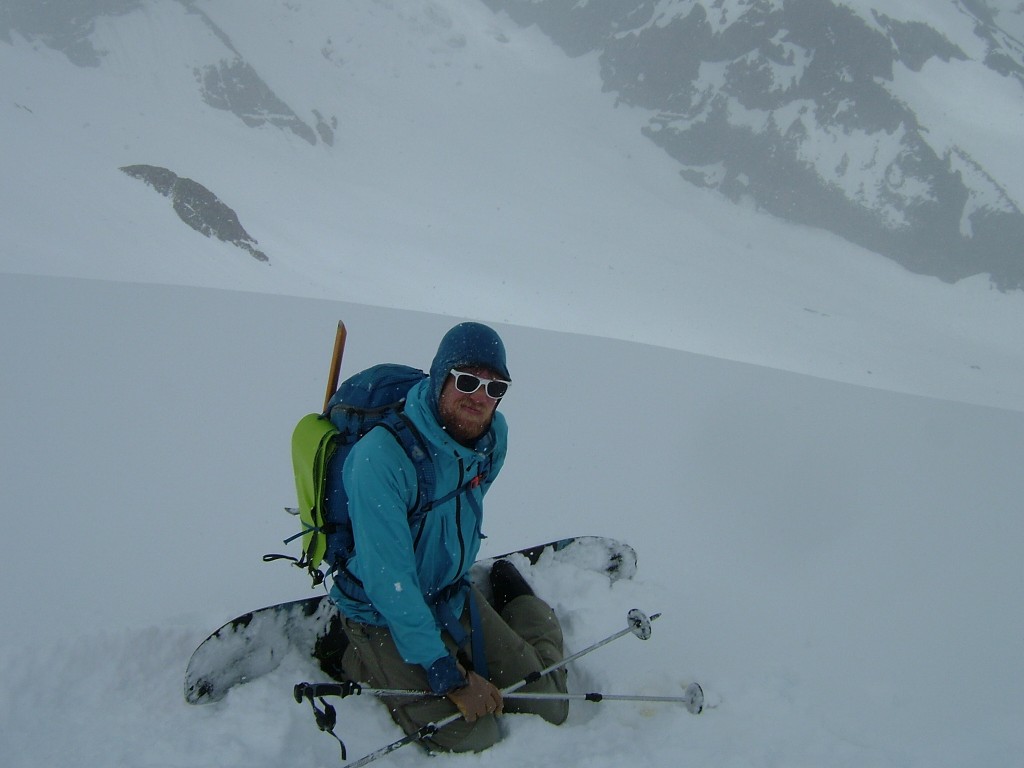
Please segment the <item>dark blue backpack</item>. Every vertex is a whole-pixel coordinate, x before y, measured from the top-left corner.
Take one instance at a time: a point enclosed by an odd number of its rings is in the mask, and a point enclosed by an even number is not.
[[[422,370],[399,364],[380,364],[356,374],[344,381],[329,401],[326,414],[308,414],[296,426],[292,439],[292,453],[299,507],[294,511],[302,521],[303,530],[288,539],[286,543],[300,537],[304,540],[302,557],[298,559],[277,555],[266,555],[265,560],[285,558],[308,570],[316,586],[326,578],[321,563],[344,591],[357,599],[365,599],[360,586],[346,571],[345,565],[353,551],[354,544],[348,508],[348,496],[343,483],[342,467],[353,446],[373,428],[380,426],[392,433],[414,465],[417,479],[417,499],[409,514],[409,523],[415,537],[425,515],[433,508],[478,485],[487,476],[485,471],[439,499],[435,499],[436,477],[426,443],[404,411],[405,399],[411,387],[428,377]]]
[[[423,499],[433,499],[436,480],[423,438],[404,413],[405,398],[412,387],[428,376],[422,370],[398,364],[381,364],[356,374],[343,382],[328,404],[328,417],[339,432],[335,442],[335,450],[327,466],[324,496],[326,524],[330,527],[324,559],[333,571],[351,556],[354,545],[348,511],[348,496],[343,484],[342,469],[346,458],[357,441],[376,426],[384,427],[394,435],[414,464],[418,485],[417,505],[410,512],[410,522],[417,522],[427,510]],[[418,514],[415,521],[411,519],[414,511]]]

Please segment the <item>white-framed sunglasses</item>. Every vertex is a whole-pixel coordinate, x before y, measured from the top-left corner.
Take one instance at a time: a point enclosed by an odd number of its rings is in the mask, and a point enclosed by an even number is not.
[[[451,368],[450,373],[454,378],[456,389],[460,392],[467,394],[475,393],[481,386],[485,387],[485,393],[494,400],[500,400],[507,392],[511,382],[506,380],[483,378],[474,374]]]

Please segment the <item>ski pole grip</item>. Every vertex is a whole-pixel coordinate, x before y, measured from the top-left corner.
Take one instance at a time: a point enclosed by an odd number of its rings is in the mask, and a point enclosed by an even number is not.
[[[343,321],[339,320],[336,335],[323,410],[326,415],[330,400],[337,389],[340,374],[340,370],[347,333],[345,325]]]
[[[344,698],[350,695],[359,695],[363,689],[358,682],[350,681],[335,683],[312,683],[304,682],[296,684],[293,689],[293,695],[296,702],[300,703],[305,699],[311,700],[328,696],[336,696]]]

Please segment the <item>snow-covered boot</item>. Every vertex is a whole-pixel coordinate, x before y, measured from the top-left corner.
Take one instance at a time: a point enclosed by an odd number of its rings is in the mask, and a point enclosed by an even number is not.
[[[535,593],[511,561],[502,559],[493,564],[490,574],[490,580],[493,596],[493,604],[496,611],[500,614],[508,603],[517,598],[526,595],[533,596]]]

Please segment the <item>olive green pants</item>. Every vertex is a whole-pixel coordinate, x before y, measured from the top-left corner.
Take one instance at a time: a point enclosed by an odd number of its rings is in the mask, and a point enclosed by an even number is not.
[[[499,615],[474,587],[473,592],[478,605],[490,679],[499,689],[518,682],[531,673],[539,671],[564,659],[562,630],[553,610],[539,597],[525,595],[511,601]],[[422,666],[408,664],[402,659],[387,628],[358,623],[342,616],[342,625],[350,643],[342,659],[344,672],[351,679],[378,688],[429,690],[428,678]],[[423,741],[429,749],[463,752],[484,750],[501,739],[496,715],[487,715],[471,724],[459,719]],[[394,721],[409,735],[427,724],[438,721],[458,711],[447,698],[422,698],[413,700],[385,698]],[[504,712],[537,714],[556,725],[564,722],[568,714],[568,700],[511,700],[505,701]],[[566,693],[566,672],[561,668],[524,687],[525,692]],[[468,606],[463,613],[462,623],[468,634],[470,619]],[[456,650],[454,642],[445,631],[442,636],[454,655]]]

